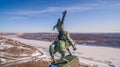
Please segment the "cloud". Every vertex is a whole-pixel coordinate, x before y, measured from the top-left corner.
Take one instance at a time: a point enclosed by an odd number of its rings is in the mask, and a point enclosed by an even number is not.
[[[8,16],[4,18],[6,19],[4,20],[13,21],[17,21],[24,20],[28,19],[28,17],[20,16]]]
[[[83,11],[92,9],[98,5],[99,4],[88,4],[86,5],[77,5],[73,6],[59,7],[49,7],[45,9],[41,10],[20,10],[9,12],[5,12],[8,14],[22,15],[25,15],[38,14],[50,12],[55,12],[60,11],[67,10],[71,12],[78,11]]]
[[[71,12],[78,11],[83,11],[90,10],[100,5],[98,4],[82,4],[80,5],[71,6],[65,7],[49,7],[49,9],[56,10],[60,11],[67,10]]]
[[[20,10],[18,11],[7,12],[9,13],[7,14],[14,14],[19,15],[23,15],[36,14],[48,12],[51,12],[51,10],[22,10],[24,11]]]
[[[56,12],[60,11],[67,10],[70,12],[77,12],[90,10],[103,9],[110,9],[119,8],[120,7],[120,3],[110,3],[103,1],[99,1],[98,3],[94,3],[84,4],[76,5],[61,7],[55,7],[57,6],[49,7],[45,8],[47,9],[37,10],[17,10],[19,11],[6,12],[9,14],[22,15],[32,15],[44,13],[52,12]]]

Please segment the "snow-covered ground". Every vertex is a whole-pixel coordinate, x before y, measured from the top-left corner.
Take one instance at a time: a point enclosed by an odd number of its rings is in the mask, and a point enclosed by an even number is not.
[[[21,63],[29,61],[31,61],[31,59],[34,61],[42,60],[43,61],[52,61],[49,59],[51,58],[47,56],[46,53],[40,51],[45,51],[41,49],[37,50],[33,50],[35,51],[30,54],[30,51],[32,51],[32,49],[27,47],[23,47],[22,45],[20,46],[19,44],[19,47],[16,47],[22,50],[23,49],[24,49],[28,52],[27,53],[25,52],[24,54],[24,52],[19,55],[16,55],[17,56],[19,56],[19,58],[12,57],[15,56],[15,55],[16,54],[12,54],[12,52],[10,53],[6,52],[8,51],[8,49],[12,48],[10,49],[15,49],[13,47],[15,46],[13,45],[8,43],[3,40],[1,40],[0,45],[0,67],[3,66],[11,65],[15,63]],[[9,37],[5,37],[7,41],[7,39]],[[17,41],[15,39],[12,41]],[[7,51],[2,51],[5,50]]]
[[[4,49],[5,47],[8,48],[13,47],[13,46],[8,44],[0,43],[0,49]]]
[[[115,48],[103,47],[89,46],[87,46],[77,45],[78,50],[74,52],[73,53],[78,56],[79,56],[81,62],[82,61],[93,63],[95,62],[96,63],[99,65],[103,65],[106,64],[112,67],[116,66],[114,67],[120,67],[120,63],[119,65],[120,61],[120,49]]]
[[[72,48],[70,48],[70,49],[75,56],[76,54],[79,58],[79,61],[86,64],[95,64],[99,66],[97,67],[120,67],[120,49],[116,48],[104,47],[90,46],[76,45],[77,49],[76,51],[72,51]],[[12,38],[13,40],[17,40],[30,45],[35,47],[41,50],[42,52],[47,53],[48,56],[49,54],[48,52],[49,46],[52,42],[48,42],[35,40],[24,39],[18,38]]]

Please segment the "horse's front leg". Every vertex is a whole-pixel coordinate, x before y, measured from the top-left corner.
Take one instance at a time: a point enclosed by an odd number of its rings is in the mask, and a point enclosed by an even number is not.
[[[77,50],[77,49],[74,44],[73,50]]]

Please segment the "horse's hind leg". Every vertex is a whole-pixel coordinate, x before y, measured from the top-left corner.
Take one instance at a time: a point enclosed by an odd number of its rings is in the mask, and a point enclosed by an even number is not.
[[[67,63],[70,62],[66,59],[65,58],[65,53],[63,53],[61,57],[61,60],[63,60]]]
[[[67,50],[68,51],[70,56],[72,56],[71,52],[70,51],[68,47]]]
[[[54,63],[55,63],[54,54],[51,55],[53,62]]]
[[[49,50],[49,52],[53,61],[54,64],[55,62],[54,55],[56,52],[54,49],[55,45],[51,44],[53,45],[50,45]]]

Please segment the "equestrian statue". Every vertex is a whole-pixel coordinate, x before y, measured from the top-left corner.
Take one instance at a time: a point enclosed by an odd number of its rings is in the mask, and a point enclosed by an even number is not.
[[[52,30],[57,29],[58,33],[59,33],[55,41],[51,44],[49,48],[49,52],[52,58],[53,62],[53,63],[57,63],[56,62],[54,58],[55,53],[58,52],[62,55],[61,56],[60,60],[62,60],[68,63],[69,62],[66,58],[65,60],[65,57],[68,50],[70,56],[72,56],[71,51],[70,53],[69,47],[72,46],[73,50],[76,50],[75,43],[70,36],[70,35],[66,30],[65,32],[64,25],[64,21],[67,11],[66,10],[63,12],[61,13],[63,14],[62,19],[59,18],[56,25],[52,28],[54,29]]]

